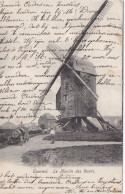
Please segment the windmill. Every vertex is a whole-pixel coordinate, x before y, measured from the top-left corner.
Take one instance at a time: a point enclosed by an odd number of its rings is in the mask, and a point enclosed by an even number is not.
[[[61,113],[61,118],[66,119],[67,121],[64,127],[69,124],[74,128],[81,128],[81,121],[84,121],[88,129],[98,130],[98,128],[91,122],[86,117],[92,117],[97,118],[100,124],[102,125],[103,129],[105,129],[105,124],[113,128],[110,124],[106,123],[100,114],[97,110],[97,104],[98,96],[96,93],[96,72],[93,64],[86,60],[82,60],[81,58],[74,55],[74,53],[80,44],[83,39],[87,39],[90,33],[87,33],[92,30],[95,24],[99,22],[104,16],[110,7],[112,3],[107,0],[105,0],[98,10],[91,18],[89,22],[80,34],[75,40],[73,44],[69,49],[66,55],[63,52],[59,47],[53,44],[48,45],[49,51],[53,53],[62,64],[56,73],[54,77],[47,87],[40,100],[35,108],[34,116],[36,116],[38,110],[47,94],[52,86],[59,75],[61,76],[61,86],[56,96],[56,107]]]

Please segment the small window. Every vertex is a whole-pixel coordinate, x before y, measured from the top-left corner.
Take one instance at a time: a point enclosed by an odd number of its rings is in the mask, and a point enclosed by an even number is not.
[[[65,94],[64,97],[65,101],[67,101],[67,94]]]

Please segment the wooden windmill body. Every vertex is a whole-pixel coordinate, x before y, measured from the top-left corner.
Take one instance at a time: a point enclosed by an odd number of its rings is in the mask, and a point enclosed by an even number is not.
[[[89,91],[76,77],[72,72],[71,70],[66,67],[62,70],[60,77],[61,75],[61,86],[56,96],[56,108],[61,111],[61,117],[64,118],[75,118],[92,117],[96,117],[97,115],[97,102],[90,92]],[[72,65],[74,70],[75,70],[84,82],[96,93],[96,73],[93,64],[87,61],[83,61],[82,59],[78,58],[80,60],[75,59]],[[89,70],[85,69],[86,65],[89,65]],[[83,64],[88,63],[85,65]]]
[[[83,59],[77,56],[72,56],[72,57],[69,62],[69,67],[65,66],[61,72],[60,74],[61,80],[61,86],[58,91],[56,95],[56,109],[60,111],[61,115],[61,119],[65,120],[65,124],[67,120],[68,126],[64,126],[66,127],[76,129],[79,127],[81,130],[81,121],[86,121],[87,117],[92,117],[96,118],[97,116],[97,97],[96,99],[93,95],[94,92],[96,95],[96,72],[94,67],[92,63],[91,62],[87,60],[83,60]],[[54,44],[50,44],[52,45],[49,45],[49,50],[54,53],[57,57],[59,59],[62,57],[63,60],[63,55],[62,50],[60,47]],[[70,125],[69,127],[69,123],[68,121],[70,121]],[[88,90],[88,86],[89,88],[91,90]],[[76,74],[73,73],[75,72]]]
[[[91,129],[98,130],[98,128],[86,118],[88,117],[92,117],[97,118],[99,122],[105,130],[104,123],[106,123],[100,114],[97,110],[97,102],[98,96],[96,93],[96,74],[95,69],[92,63],[87,60],[81,58],[73,55],[76,50],[80,44],[83,38],[87,37],[88,36],[87,32],[89,31],[96,21],[101,21],[106,12],[110,7],[111,6],[109,1],[105,0],[98,10],[98,11],[94,13],[89,22],[83,30],[75,40],[73,44],[69,49],[67,53],[68,54],[64,54],[63,49],[60,49],[59,46],[52,44],[48,45],[48,50],[57,57],[58,60],[62,62],[62,64],[59,68],[54,77],[48,85],[40,101],[35,109],[34,115],[37,115],[36,114],[44,99],[47,94],[52,86],[59,75],[61,76],[61,86],[59,90],[56,95],[56,107],[61,113],[61,118],[63,119],[67,119],[72,125],[73,127],[77,122],[81,127],[81,119],[85,122],[88,127],[88,129]],[[98,112],[99,116],[96,116]]]

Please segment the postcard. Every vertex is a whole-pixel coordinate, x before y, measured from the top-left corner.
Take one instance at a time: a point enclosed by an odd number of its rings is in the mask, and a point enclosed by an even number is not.
[[[122,193],[123,189],[123,121],[122,114],[123,98],[122,99],[123,78],[123,0],[117,0],[54,0],[1,0],[0,3],[0,194],[24,194],[28,193],[39,194],[43,193],[47,194],[80,193]]]

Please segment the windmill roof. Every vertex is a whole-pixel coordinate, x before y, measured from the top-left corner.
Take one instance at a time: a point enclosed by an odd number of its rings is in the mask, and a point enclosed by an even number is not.
[[[73,57],[72,56],[74,63],[73,61],[73,66],[76,71],[84,72],[89,74],[96,75],[97,75],[95,69],[94,65],[88,60],[87,59],[83,59],[77,56]]]
[[[70,62],[73,63],[73,66],[76,71],[84,72],[89,74],[96,75],[97,75],[95,69],[94,65],[87,59],[84,59],[74,55],[71,58],[69,64]],[[54,43],[50,43],[48,46],[48,50],[57,57],[58,60],[62,61],[64,60],[66,55],[66,51],[65,49],[60,47]]]

